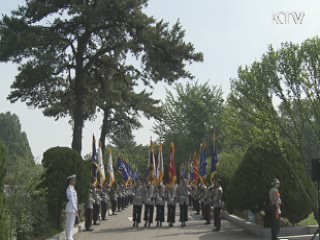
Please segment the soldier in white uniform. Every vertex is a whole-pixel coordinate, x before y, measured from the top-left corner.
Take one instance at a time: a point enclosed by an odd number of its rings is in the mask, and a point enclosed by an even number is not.
[[[144,199],[144,190],[142,186],[140,181],[137,181],[136,184],[133,194],[133,227],[139,227],[139,223],[141,222],[141,215],[142,207]]]
[[[76,216],[78,216],[78,204],[77,193],[74,187],[76,183],[76,176],[75,174],[68,177],[67,178],[69,186],[68,187],[66,191],[68,202],[66,206],[66,239],[69,240],[73,240],[73,230]]]

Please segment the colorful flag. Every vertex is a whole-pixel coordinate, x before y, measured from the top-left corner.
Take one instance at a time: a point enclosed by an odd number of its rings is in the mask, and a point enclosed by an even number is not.
[[[164,173],[163,157],[162,146],[162,145],[160,142],[159,149],[159,153],[158,158],[159,162],[158,166],[159,165],[158,169],[159,173],[159,177],[158,180],[159,184],[163,181]]]
[[[212,147],[211,164],[211,174],[210,178],[212,183],[214,179],[216,174],[217,174],[217,166],[219,163],[219,161],[217,152],[216,143],[214,139]]]
[[[175,148],[174,143],[171,143],[170,148],[170,156],[169,173],[169,183],[170,185],[174,185],[176,182],[176,173],[175,156]]]
[[[199,172],[198,163],[198,159],[196,150],[195,149],[194,156],[194,162],[193,166],[194,170],[194,180],[196,185],[198,184],[199,178]]]
[[[200,179],[201,177],[202,181],[205,181],[206,177],[207,158],[207,153],[206,146],[205,144],[201,144],[200,159]]]
[[[98,176],[97,163],[97,159],[96,142],[95,137],[93,134],[92,147],[92,154],[91,165],[92,181],[91,183],[95,186],[97,185],[98,181]]]
[[[122,174],[123,179],[126,185],[128,183],[129,179],[129,175],[127,171],[126,167],[123,160],[119,157],[118,158],[118,169]]]
[[[111,147],[109,151],[109,156],[107,168],[107,171],[109,175],[109,185],[111,188],[114,182],[115,182],[115,178],[113,166],[112,152]]]
[[[191,184],[194,180],[194,172],[193,159],[192,159],[190,154],[190,158],[189,171],[189,181]]]
[[[154,145],[151,139],[150,144],[149,160],[148,163],[148,172],[147,181],[151,181],[153,184],[156,179],[156,175],[155,162],[154,149]]]
[[[99,145],[97,157],[97,166],[99,174],[99,185],[100,183],[102,187],[103,186],[105,181],[105,170],[103,161],[102,157],[102,153],[101,144],[100,142]]]

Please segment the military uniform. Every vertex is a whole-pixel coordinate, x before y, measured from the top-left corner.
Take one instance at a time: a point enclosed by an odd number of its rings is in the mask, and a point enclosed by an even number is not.
[[[110,192],[111,202],[112,214],[115,215],[116,215],[116,214],[117,202],[118,197],[117,192],[115,189],[112,189]]]
[[[188,215],[189,195],[188,187],[186,184],[185,180],[181,180],[181,182],[177,189],[177,195],[180,207],[180,218],[181,226],[183,227],[185,226],[185,222],[188,221]]]
[[[201,189],[200,191],[200,186],[197,186],[193,191],[193,205],[195,212],[196,210],[196,215],[200,214],[200,195]]]
[[[85,208],[86,206],[85,223],[85,227],[86,231],[92,231],[92,230],[91,226],[92,228],[93,214],[93,204],[95,200],[94,199],[91,194],[90,194],[86,203]]]
[[[95,201],[93,205],[93,224],[95,225],[99,225],[98,221],[100,220],[100,205],[101,199],[98,193],[96,192],[93,196],[93,197]]]
[[[154,204],[154,200],[155,196],[154,187],[153,185],[148,185],[145,190],[145,199],[144,197],[145,203],[145,211],[144,213],[145,227],[147,226],[147,223],[149,228],[153,222]]]
[[[214,231],[220,231],[221,225],[221,215],[222,199],[223,191],[221,186],[221,182],[218,178],[218,180],[216,180],[216,185],[213,194],[213,199],[214,217],[214,225],[215,227]]]
[[[106,192],[102,192],[101,195],[101,218],[102,220],[106,220],[108,205],[109,197],[107,192],[105,191]]]
[[[175,222],[175,215],[177,199],[176,192],[177,186],[175,185],[176,186],[171,186],[167,187],[166,195],[167,203],[168,214],[167,221],[169,223],[169,227],[172,227]]]
[[[269,196],[271,208],[271,238],[272,240],[276,240],[278,235],[280,231],[280,221],[281,213],[280,206],[281,202],[280,193],[278,189],[279,185],[280,187],[280,182],[278,179],[274,179],[272,183],[273,185],[269,192]]]
[[[68,202],[66,206],[66,239],[69,240],[73,240],[73,230],[75,222],[75,219],[78,214],[78,204],[77,193],[73,185],[70,184],[70,181],[75,180],[76,176],[77,175],[72,175],[67,178],[69,182],[69,185],[66,191]]]
[[[162,226],[162,222],[164,222],[164,215],[165,197],[165,186],[163,185],[161,185],[157,187],[156,198],[156,216],[157,226]]]
[[[205,225],[206,224],[210,224],[211,222],[211,205],[213,201],[213,190],[214,189],[210,188],[211,189],[205,188],[204,192],[203,201],[203,206],[204,218],[206,221]]]
[[[142,207],[144,199],[144,191],[143,187],[139,185],[135,189],[133,194],[132,192],[133,198],[133,227],[138,227],[138,226],[141,221],[141,215]]]

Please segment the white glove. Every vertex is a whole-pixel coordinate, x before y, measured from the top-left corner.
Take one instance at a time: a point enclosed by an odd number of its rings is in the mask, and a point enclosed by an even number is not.
[[[277,209],[277,213],[280,215],[281,214],[281,210],[279,209]]]

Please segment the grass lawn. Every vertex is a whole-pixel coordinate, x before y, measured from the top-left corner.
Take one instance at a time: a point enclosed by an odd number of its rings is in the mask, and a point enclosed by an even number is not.
[[[312,212],[308,217],[308,218],[305,219],[298,223],[298,225],[306,226],[311,225],[317,225],[317,221],[315,220],[314,215]]]

